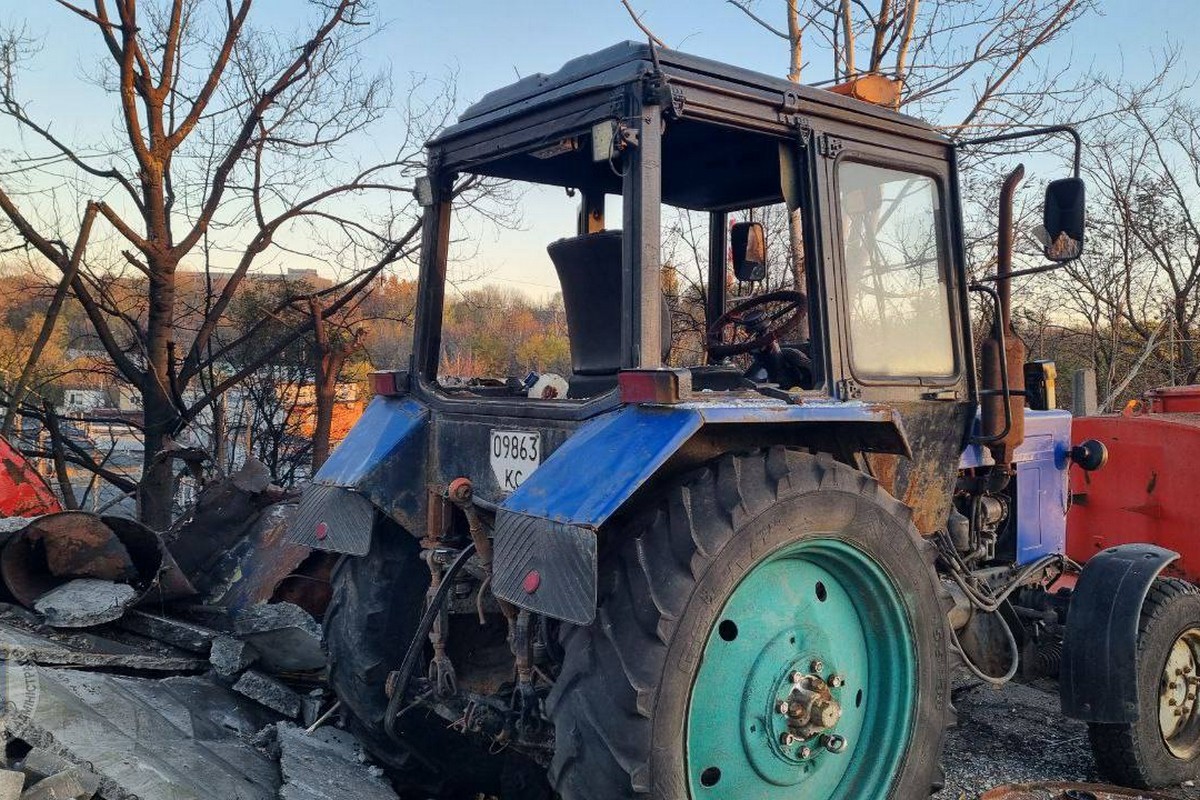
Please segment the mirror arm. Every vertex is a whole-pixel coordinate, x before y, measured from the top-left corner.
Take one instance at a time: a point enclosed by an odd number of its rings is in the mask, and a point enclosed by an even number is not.
[[[954,146],[957,149],[1032,137],[1042,136],[1059,133],[1066,133],[1073,139],[1074,145],[1073,168],[1073,177],[1079,178],[1081,173],[1082,141],[1080,135],[1074,126],[1068,125],[1055,125],[966,140],[956,142]]]
[[[1043,273],[1061,268],[1072,262],[1060,262],[1011,272],[1004,276],[1006,278],[1015,278]],[[998,281],[1001,276],[995,275],[991,275],[978,279],[978,283],[986,283]]]

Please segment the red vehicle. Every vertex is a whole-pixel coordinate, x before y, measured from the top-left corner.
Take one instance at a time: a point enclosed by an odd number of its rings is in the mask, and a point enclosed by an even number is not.
[[[1105,445],[1110,468],[1088,472],[1077,466],[1071,468],[1072,505],[1068,517],[1068,555],[1082,563],[1101,550],[1126,543],[1151,543],[1173,550],[1181,556],[1165,572],[1200,584],[1200,537],[1195,536],[1195,522],[1200,514],[1200,486],[1190,457],[1200,449],[1200,385],[1158,389],[1149,393],[1145,401],[1133,404],[1121,414],[1075,418],[1073,422],[1073,441],[1093,439]]]
[[[0,517],[21,517],[34,516],[61,511],[61,505],[45,480],[21,454],[6,440],[0,437]]]
[[[1092,472],[1074,464],[1071,469],[1071,504],[1068,514],[1068,555],[1081,563],[1123,545],[1147,544],[1166,549],[1170,560],[1147,594],[1137,623],[1136,691],[1140,708],[1158,713],[1141,713],[1135,721],[1118,724],[1093,724],[1089,729],[1096,754],[1127,752],[1135,757],[1123,761],[1133,768],[1125,779],[1144,785],[1153,774],[1169,774],[1200,752],[1200,721],[1197,696],[1200,685],[1200,539],[1195,534],[1195,522],[1200,506],[1200,486],[1190,456],[1200,448],[1200,385],[1158,389],[1149,393],[1144,401],[1130,404],[1121,414],[1075,418],[1072,428],[1073,440],[1093,449]],[[1125,576],[1112,575],[1111,592],[1117,593]]]

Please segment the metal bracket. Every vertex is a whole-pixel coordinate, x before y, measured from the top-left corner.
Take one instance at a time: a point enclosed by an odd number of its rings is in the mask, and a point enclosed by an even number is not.
[[[643,86],[643,105],[657,105],[663,108],[663,115],[669,118],[676,118],[681,114],[685,100],[684,88],[672,85],[662,76],[657,74],[647,79]]]
[[[808,147],[811,141],[813,134],[813,128],[809,117],[799,114],[789,114],[784,112],[780,112],[779,117],[779,121],[795,131],[797,139],[802,147]]]
[[[838,381],[837,385],[839,398],[843,400],[854,400],[861,399],[862,393],[861,387],[852,379],[843,379]]]
[[[680,118],[686,103],[686,91],[683,87],[670,85],[671,99],[671,104],[670,113],[673,118]]]
[[[825,134],[820,137],[818,146],[821,154],[827,158],[836,158],[839,153],[843,150],[844,144],[841,139],[832,136],[828,134]]]

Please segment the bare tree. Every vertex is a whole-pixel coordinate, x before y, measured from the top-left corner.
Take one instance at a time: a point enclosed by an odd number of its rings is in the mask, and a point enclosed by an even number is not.
[[[312,439],[312,468],[315,473],[329,456],[332,424],[337,398],[336,394],[340,377],[347,359],[362,348],[366,334],[365,327],[352,327],[344,323],[337,325],[326,319],[319,298],[312,298],[309,305],[313,328],[314,398],[315,417]]]
[[[306,7],[314,15],[310,33],[292,42],[252,26],[252,0],[225,3],[172,0],[141,10],[133,0],[97,0],[88,8],[59,0],[60,8],[93,27],[109,58],[96,71],[96,102],[112,101],[120,135],[86,143],[70,141],[19,96],[20,67],[32,44],[21,31],[9,31],[0,47],[0,110],[31,142],[0,176],[0,210],[9,224],[0,247],[24,246],[61,272],[120,376],[139,392],[145,420],[145,451],[139,497],[142,520],[159,528],[169,523],[173,478],[171,462],[159,452],[219,397],[259,367],[254,363],[230,372],[225,358],[237,341],[218,344],[216,334],[239,287],[259,264],[285,258],[308,263],[336,260],[343,268],[341,280],[317,293],[324,318],[339,313],[382,270],[412,253],[420,221],[407,198],[408,178],[423,167],[420,144],[446,111],[411,105],[394,156],[377,163],[355,164],[351,143],[386,116],[390,103],[387,76],[362,74],[358,47],[373,32],[365,0],[315,0]],[[178,275],[202,255],[208,288],[200,308],[182,308]],[[263,364],[311,330],[317,320],[309,316],[262,351]],[[58,195],[40,191],[66,170],[80,199],[74,214]],[[122,301],[133,282],[142,288],[136,308]],[[221,253],[227,269],[211,269],[210,251]],[[310,297],[294,297],[284,303],[302,309]],[[89,240],[92,208],[98,223]],[[261,335],[253,326],[244,336]]]
[[[1096,0],[876,0],[875,5],[865,0],[786,0],[784,7],[789,22],[787,30],[770,24],[763,7],[779,0],[726,0],[763,28],[788,42],[793,74],[802,34],[814,35],[832,56],[832,75],[839,82],[865,74],[883,74],[903,81],[900,103],[931,119],[950,117],[944,124],[953,132],[1011,124],[1042,116],[1079,85],[1063,80],[1068,65],[1048,69],[1035,63],[1037,52],[1064,36],[1073,24],[1096,7]]]
[[[1200,109],[1185,101],[1190,80],[1168,78],[1177,69],[1171,52],[1156,75],[1138,87],[1097,77],[1093,101],[1113,112],[1097,116],[1089,125],[1084,167],[1091,195],[1088,253],[1055,280],[1056,289],[1087,336],[1087,356],[1100,379],[1107,409],[1156,385],[1200,382],[1200,113]]]

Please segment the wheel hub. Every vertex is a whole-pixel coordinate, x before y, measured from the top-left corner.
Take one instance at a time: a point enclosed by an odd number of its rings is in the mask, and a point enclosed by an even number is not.
[[[1164,741],[1170,751],[1177,757],[1187,759],[1195,755],[1200,749],[1200,701],[1197,696],[1200,685],[1200,629],[1193,628],[1186,631],[1178,637],[1170,650],[1160,683],[1159,702],[1159,726]]]
[[[791,690],[786,699],[780,702],[779,710],[786,718],[789,731],[797,739],[810,739],[833,728],[842,717],[842,709],[840,703],[834,697],[830,685],[818,675],[803,675],[797,672],[791,675],[792,685]]]

